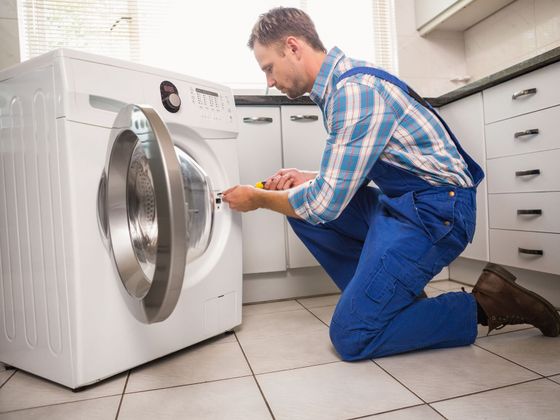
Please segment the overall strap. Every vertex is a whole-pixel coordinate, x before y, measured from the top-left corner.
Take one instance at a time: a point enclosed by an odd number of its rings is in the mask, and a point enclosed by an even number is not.
[[[476,187],[482,180],[484,176],[483,172],[479,165],[465,152],[456,137],[442,117],[437,112],[432,106],[432,105],[419,95],[403,81],[395,76],[381,69],[362,66],[353,68],[340,75],[336,81],[337,83],[344,79],[357,74],[368,74],[388,82],[398,87],[406,94],[431,111],[436,116],[450,136],[461,155],[465,160],[474,183]]]

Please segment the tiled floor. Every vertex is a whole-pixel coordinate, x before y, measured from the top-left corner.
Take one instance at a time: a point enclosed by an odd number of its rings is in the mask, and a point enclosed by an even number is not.
[[[233,334],[223,335],[148,364],[77,393],[20,371],[0,370],[0,419],[168,419],[380,419],[559,419],[560,409],[560,339],[543,337],[537,330],[526,325],[506,328],[487,336],[483,328],[479,328],[479,337],[473,346],[417,352],[355,363],[341,362],[329,341],[328,327],[338,295],[327,296],[244,306],[242,325]],[[426,291],[429,296],[459,289],[461,285],[448,281],[431,282]]]

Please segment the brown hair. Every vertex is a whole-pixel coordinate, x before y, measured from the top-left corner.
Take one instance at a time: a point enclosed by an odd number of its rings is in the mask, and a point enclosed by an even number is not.
[[[273,44],[283,40],[289,36],[301,37],[316,51],[327,52],[317,33],[314,24],[308,15],[304,11],[294,8],[277,7],[270,10],[267,13],[261,14],[253,28],[247,45],[252,50],[256,41],[265,46]]]

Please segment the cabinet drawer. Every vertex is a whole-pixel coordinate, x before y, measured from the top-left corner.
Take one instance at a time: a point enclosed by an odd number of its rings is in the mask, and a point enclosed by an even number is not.
[[[493,123],[486,126],[485,130],[487,157],[492,158],[506,156],[516,155],[560,148],[560,138],[558,134],[558,121],[560,121],[560,106],[555,107],[506,120]]]
[[[500,84],[494,87],[488,89],[483,92],[485,115],[485,121],[488,123],[523,114],[560,104],[560,84],[557,82],[560,74],[560,63],[555,63],[535,71]]]
[[[560,274],[560,234],[525,232],[505,230],[490,229],[490,261],[495,263],[532,270],[545,272],[555,274]],[[542,255],[523,253],[524,252],[538,252],[542,252]]]
[[[523,155],[501,158],[487,160],[488,193],[500,193],[560,191],[560,152],[560,148],[552,151],[540,152]]]
[[[560,193],[522,193],[520,194],[490,194],[488,198],[489,200],[489,225],[491,228],[556,233],[560,233]]]

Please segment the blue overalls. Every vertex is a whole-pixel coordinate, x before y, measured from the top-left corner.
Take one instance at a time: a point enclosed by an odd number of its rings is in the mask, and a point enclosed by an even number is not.
[[[421,349],[460,346],[473,343],[477,334],[477,318],[476,301],[470,293],[450,292],[433,298],[417,299],[427,283],[458,256],[473,238],[476,220],[476,186],[484,177],[482,169],[466,154],[445,122],[432,110],[447,130],[467,165],[474,182],[475,187],[433,186],[412,173],[378,159],[366,178],[376,184],[378,188],[363,185],[337,219],[320,225],[313,225],[300,219],[288,218],[290,224],[299,237],[342,291],[341,296],[331,320],[330,335],[333,345],[344,360],[360,360]],[[341,75],[339,80],[357,73],[367,73],[392,83],[425,106],[432,107],[400,80],[377,68],[357,67]]]

